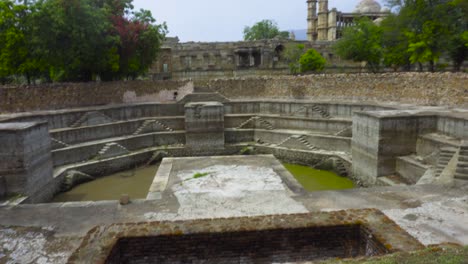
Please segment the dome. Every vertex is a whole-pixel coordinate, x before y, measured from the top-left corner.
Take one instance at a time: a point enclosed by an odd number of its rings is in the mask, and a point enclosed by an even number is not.
[[[356,7],[355,11],[353,12],[358,13],[376,13],[381,12],[381,5],[377,2],[374,0],[362,0]]]

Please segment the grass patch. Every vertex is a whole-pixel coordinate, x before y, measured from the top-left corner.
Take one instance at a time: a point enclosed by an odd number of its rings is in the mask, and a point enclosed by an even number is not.
[[[201,178],[209,175],[209,173],[195,173],[193,176],[194,179]]]
[[[380,257],[376,257],[365,259],[343,260],[337,260],[337,259],[320,262],[322,264],[330,264],[334,263],[349,264],[416,264],[464,264],[468,263],[468,246],[463,247],[455,246],[442,246],[440,247],[429,247],[423,250],[409,253],[405,252],[388,255]]]

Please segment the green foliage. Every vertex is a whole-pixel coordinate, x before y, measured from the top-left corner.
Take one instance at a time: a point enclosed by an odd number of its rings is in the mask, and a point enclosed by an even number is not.
[[[52,0],[24,1],[24,5],[14,1],[1,0],[0,5],[0,77],[12,75],[24,75],[30,81],[40,78],[44,81],[91,81],[99,78],[104,81],[128,78],[134,78],[146,72],[156,56],[167,31],[166,24],[159,25],[155,24],[155,20],[147,10],[133,11],[132,0]]]
[[[407,253],[409,252],[404,252],[383,256],[364,259],[332,260],[324,261],[319,263],[326,264],[332,264],[330,263],[339,264],[387,264],[464,264],[468,258],[468,247],[442,246],[440,247],[429,247],[423,250]]]
[[[255,153],[256,152],[254,147],[252,146],[245,146],[247,147],[243,147],[240,151],[240,155],[254,155]]]
[[[387,2],[399,12],[396,16],[391,16],[383,22],[384,30],[384,36],[397,36],[398,42],[394,39],[384,37],[383,43],[385,47],[385,58],[386,64],[400,65],[404,63],[401,59],[408,59],[410,63],[415,63],[419,64],[421,69],[424,63],[428,63],[430,71],[434,71],[436,64],[442,55],[448,55],[452,60],[455,68],[459,70],[461,65],[466,58],[467,53],[467,49],[463,40],[463,34],[468,28],[468,2],[465,0],[433,0],[429,1],[421,0],[392,0]],[[389,25],[395,26],[393,30]]]
[[[357,26],[346,28],[343,33],[343,37],[333,46],[339,56],[345,59],[352,60],[358,62],[366,62],[367,67],[373,72],[379,72],[380,66],[383,56],[383,49],[381,41],[382,39],[382,29],[368,18],[364,18],[357,20],[356,25]]]
[[[249,41],[268,39],[272,39],[277,37],[283,39],[287,39],[289,36],[289,32],[285,31],[280,31],[276,22],[272,20],[263,20],[250,27],[246,26],[243,32],[244,36],[244,40]]]
[[[291,74],[296,74],[300,72],[300,65],[299,60],[301,57],[305,52],[305,45],[303,44],[298,44],[289,43],[286,47],[284,52],[284,56],[285,58],[288,62],[289,69]]]
[[[209,175],[209,173],[196,173],[193,175],[193,179],[195,179],[205,177]]]
[[[301,56],[299,60],[300,67],[300,71],[303,72],[312,72],[310,71],[318,72],[323,70],[325,66],[326,62],[326,60],[314,49],[308,49],[306,53]]]

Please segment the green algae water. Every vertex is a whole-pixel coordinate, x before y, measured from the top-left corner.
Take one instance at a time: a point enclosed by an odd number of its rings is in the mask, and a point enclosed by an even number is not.
[[[345,177],[342,177],[332,172],[314,169],[310,167],[292,164],[284,163],[285,167],[307,191],[337,190],[350,189],[355,187],[354,183],[349,179]]]
[[[131,199],[145,199],[156,172],[159,165],[149,166],[130,170],[103,177],[98,178],[90,182],[84,183],[73,188],[70,191],[58,194],[51,202],[91,201],[114,200],[118,200],[122,194],[128,194]]]

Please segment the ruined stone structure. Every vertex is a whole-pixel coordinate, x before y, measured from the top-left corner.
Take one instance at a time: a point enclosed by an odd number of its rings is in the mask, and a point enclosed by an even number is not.
[[[304,41],[283,40],[275,39],[271,40],[209,43],[197,42],[179,43],[178,38],[169,38],[164,44],[161,52],[149,73],[153,79],[159,80],[174,79],[205,79],[225,77],[239,77],[265,75],[271,76],[289,74],[288,62],[285,58],[283,53],[286,47],[290,44],[302,44],[306,46],[306,49],[313,48],[320,52],[327,60],[329,67],[338,64],[345,67],[352,67],[356,64],[349,62],[344,62],[333,55],[328,44],[318,43],[312,43]]]
[[[163,46],[158,58],[153,65],[149,73],[154,80],[181,79],[205,79],[227,77],[266,76],[284,75],[289,73],[288,63],[283,56],[283,52],[288,44],[304,44],[306,49],[315,48],[327,61],[326,71],[330,72],[343,71],[355,71],[360,68],[359,64],[342,60],[333,54],[331,47],[332,42],[340,38],[344,27],[353,26],[355,18],[365,16],[377,22],[390,13],[386,10],[381,8],[379,4],[373,0],[365,0],[361,1],[354,12],[348,13],[328,9],[328,0],[307,0],[308,13],[307,22],[308,32],[308,41],[282,40],[278,39],[253,41],[198,43],[194,42],[180,43],[177,37],[167,39]]]
[[[341,12],[334,8],[330,10],[328,6],[328,0],[307,0],[308,8],[308,15],[307,19],[308,23],[308,28],[307,35],[309,41],[334,41],[340,38],[342,34],[342,30],[346,27],[354,25],[354,19],[361,17],[367,17],[376,22],[389,15],[389,10],[382,9],[379,3],[374,0],[363,0],[359,3],[354,11],[350,13]]]

